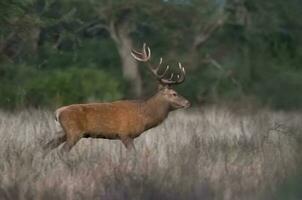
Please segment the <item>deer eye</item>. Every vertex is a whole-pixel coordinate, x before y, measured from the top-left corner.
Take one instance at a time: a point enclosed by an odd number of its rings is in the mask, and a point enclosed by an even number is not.
[[[177,94],[175,93],[171,94],[174,96],[177,96]]]

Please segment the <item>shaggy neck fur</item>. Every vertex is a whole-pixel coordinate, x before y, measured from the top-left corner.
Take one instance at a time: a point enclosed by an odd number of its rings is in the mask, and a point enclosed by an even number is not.
[[[167,116],[170,110],[170,106],[168,101],[163,98],[159,92],[158,93],[154,95],[154,96],[147,100],[142,103],[142,112],[146,120],[145,121],[145,125],[147,128],[148,129],[153,127],[161,123]]]

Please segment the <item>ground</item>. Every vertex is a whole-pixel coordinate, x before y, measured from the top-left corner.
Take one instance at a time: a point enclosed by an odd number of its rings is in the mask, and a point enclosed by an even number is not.
[[[232,109],[224,107],[215,106],[201,109],[197,108],[187,111],[174,111],[163,124],[146,132],[135,140],[136,153],[136,164],[129,165],[128,158],[132,159],[120,141],[97,139],[82,139],[69,154],[59,157],[57,148],[44,156],[43,145],[56,135],[57,129],[52,111],[30,109],[12,113],[1,111],[0,116],[0,199],[118,199],[223,199],[227,200],[246,199],[275,199],[279,187],[285,180],[296,172],[300,149],[298,143],[302,126],[302,114],[294,112],[279,112],[266,109]]]

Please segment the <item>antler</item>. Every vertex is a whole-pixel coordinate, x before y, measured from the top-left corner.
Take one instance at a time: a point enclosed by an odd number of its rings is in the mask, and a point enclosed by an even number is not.
[[[149,47],[148,48],[144,42],[143,46],[142,51],[133,50],[132,48],[131,53],[131,55],[137,60],[143,62],[148,62],[150,70],[157,80],[164,85],[173,85],[182,83],[185,79],[185,75],[186,73],[184,68],[179,61],[178,66],[178,67],[180,71],[179,74],[176,75],[176,80],[174,77],[174,73],[171,73],[170,77],[168,79],[163,77],[166,77],[169,69],[169,65],[167,65],[163,73],[159,74],[159,70],[163,60],[164,59],[160,58],[160,61],[157,67],[152,66],[150,62],[147,61],[149,61],[151,57],[151,51]]]

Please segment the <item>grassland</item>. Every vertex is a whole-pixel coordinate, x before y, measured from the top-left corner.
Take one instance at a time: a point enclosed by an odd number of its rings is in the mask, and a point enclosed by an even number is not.
[[[28,110],[11,113],[0,111],[0,199],[6,200],[25,199],[66,199],[70,200],[81,199],[216,199],[232,200],[241,199],[275,199],[280,185],[289,177],[296,174],[301,150],[299,140],[302,128],[302,114],[298,113],[275,112],[263,109],[236,110],[223,107],[210,107],[191,111],[179,111],[172,113],[162,125],[146,132],[135,141],[137,151],[136,158],[136,165],[129,165],[127,152],[119,141],[96,139],[82,139],[66,157],[60,157],[57,150],[51,151],[45,157],[42,146],[56,135],[57,129],[52,112],[45,110]]]

